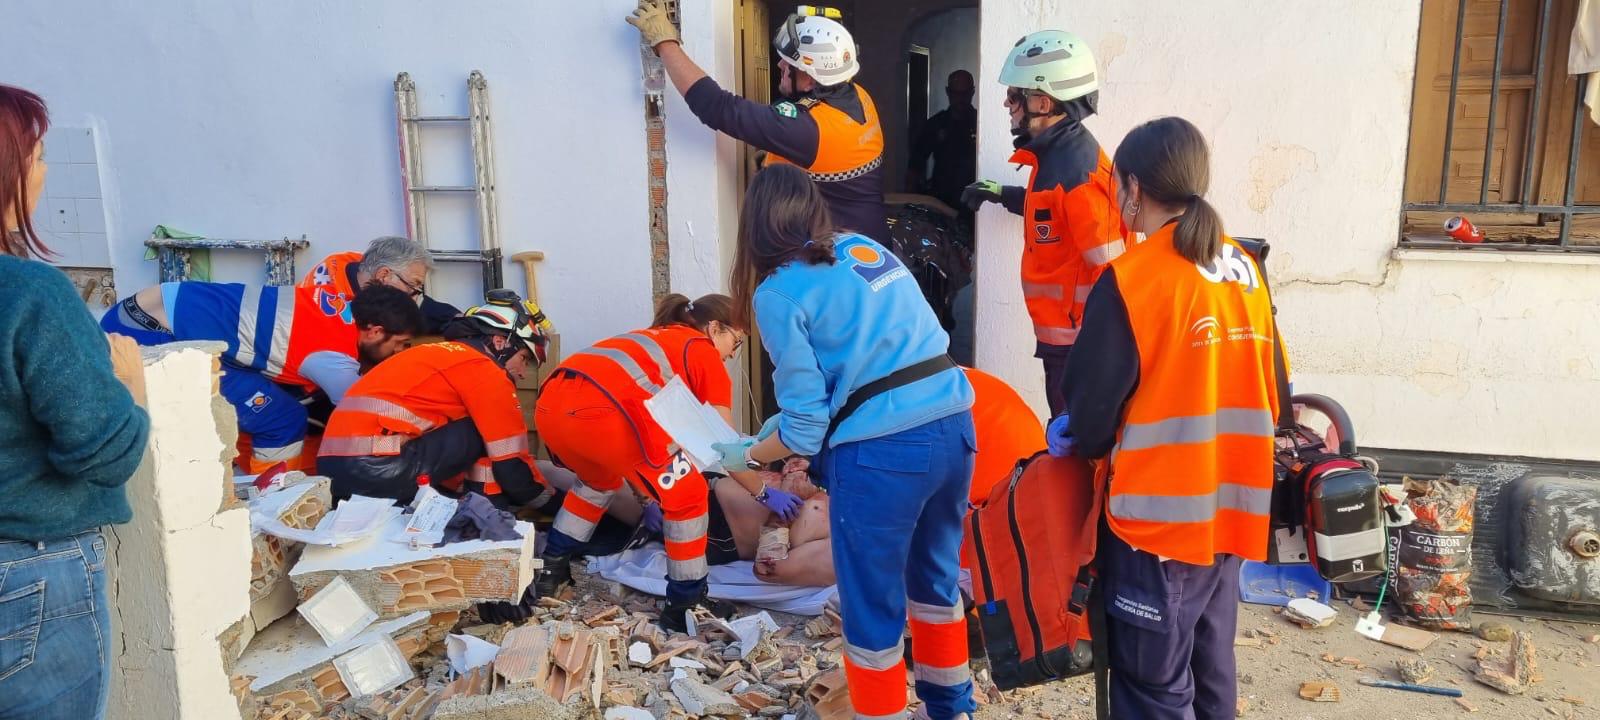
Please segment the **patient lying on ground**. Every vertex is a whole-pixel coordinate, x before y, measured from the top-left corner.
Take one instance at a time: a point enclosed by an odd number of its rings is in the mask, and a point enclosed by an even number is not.
[[[831,551],[827,494],[811,482],[806,471],[809,464],[805,458],[791,458],[780,472],[764,472],[769,484],[801,497],[805,501],[798,516],[788,524],[789,546],[787,556],[780,560],[755,562],[754,572],[761,580],[777,584],[800,586],[828,586],[836,583]],[[723,479],[713,483],[710,501],[707,559],[713,566],[740,560],[755,561],[763,527],[780,524],[771,512],[736,483]],[[612,499],[606,515],[630,527],[638,525],[641,512],[640,501],[631,493],[619,492]],[[572,472],[541,461],[540,470],[546,479],[563,491],[572,485]]]

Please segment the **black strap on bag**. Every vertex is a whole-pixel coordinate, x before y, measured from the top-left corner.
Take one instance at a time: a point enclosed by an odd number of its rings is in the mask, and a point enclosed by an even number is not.
[[[872,398],[899,387],[913,383],[957,366],[946,353],[920,362],[893,372],[889,375],[862,386],[850,394],[845,403],[831,420],[822,442],[822,447],[826,449],[829,440],[839,426],[866,402]]]
[[[1289,385],[1285,354],[1276,320],[1277,307],[1271,300],[1271,292],[1265,268],[1265,263],[1271,247],[1265,240],[1250,238],[1234,238],[1254,259],[1258,267],[1263,286],[1268,293],[1273,320],[1274,368],[1278,397],[1277,426],[1279,430],[1292,432],[1297,429]]]

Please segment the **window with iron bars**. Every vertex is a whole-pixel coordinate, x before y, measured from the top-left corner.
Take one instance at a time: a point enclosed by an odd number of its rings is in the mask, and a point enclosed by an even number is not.
[[[1470,251],[1579,252],[1600,253],[1600,127],[1593,122],[1583,101],[1587,82],[1600,83],[1600,74],[1570,76],[1567,63],[1580,0],[1423,0],[1405,185],[1401,247]],[[1448,230],[1459,216],[1482,235],[1480,243],[1462,230],[1454,238]]]

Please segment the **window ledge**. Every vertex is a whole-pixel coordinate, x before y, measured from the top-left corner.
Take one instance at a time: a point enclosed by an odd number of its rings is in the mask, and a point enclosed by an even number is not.
[[[1532,264],[1600,266],[1600,252],[1519,251],[1505,250],[1450,250],[1408,247],[1396,247],[1391,254],[1397,260],[1443,261],[1489,263],[1525,263]]]

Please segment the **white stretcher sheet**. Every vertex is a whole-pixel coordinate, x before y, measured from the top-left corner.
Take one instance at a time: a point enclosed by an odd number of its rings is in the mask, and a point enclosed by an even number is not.
[[[708,574],[709,595],[714,598],[744,603],[779,612],[811,616],[821,615],[831,596],[837,594],[834,586],[820,587],[779,585],[760,581],[752,572],[753,563],[745,560],[711,567]],[[667,559],[663,546],[658,543],[650,544],[614,555],[592,558],[588,571],[637,590],[659,596],[665,596]]]

